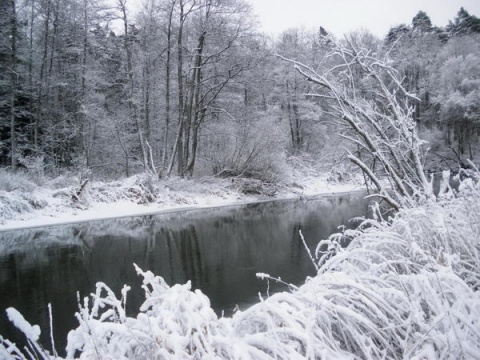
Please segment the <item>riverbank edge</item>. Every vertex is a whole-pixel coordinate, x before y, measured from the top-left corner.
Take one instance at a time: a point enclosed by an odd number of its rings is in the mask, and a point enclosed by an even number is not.
[[[217,179],[205,188],[206,179],[210,182],[212,178],[200,178],[186,181],[181,179],[188,184],[178,191],[172,190],[170,198],[180,195],[182,201],[178,202],[156,198],[151,203],[141,204],[128,200],[121,200],[110,202],[99,202],[85,199],[86,208],[65,205],[61,210],[56,211],[53,205],[29,212],[20,213],[17,218],[7,219],[0,218],[0,232],[7,231],[87,222],[91,221],[160,214],[164,214],[188,211],[246,205],[254,203],[299,199],[303,198],[312,199],[320,197],[336,196],[368,190],[359,182],[353,182],[333,183],[328,181],[324,175],[308,179],[304,179],[299,185],[298,181],[278,186],[278,191],[274,196],[244,194],[239,191],[235,191],[231,186],[232,179]],[[157,181],[154,185],[158,188],[169,189],[169,184],[164,181]],[[204,186],[200,189],[196,189],[200,184]]]

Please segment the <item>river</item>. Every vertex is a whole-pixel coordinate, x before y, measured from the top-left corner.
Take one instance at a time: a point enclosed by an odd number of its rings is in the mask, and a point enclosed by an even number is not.
[[[354,217],[368,215],[368,204],[362,192],[305,199],[264,202],[238,206],[194,210],[29,229],[0,232],[0,335],[22,345],[23,339],[6,318],[5,309],[12,306],[21,312],[30,323],[40,325],[42,329],[41,343],[48,344],[49,323],[47,303],[51,303],[53,311],[53,331],[58,353],[63,353],[68,331],[78,326],[73,313],[78,310],[77,291],[82,298],[95,291],[95,283],[102,280],[118,294],[124,283],[133,287],[128,296],[127,311],[131,316],[136,314],[143,300],[141,280],[135,273],[133,263],[164,278],[168,284],[183,283],[191,279],[193,289],[199,289],[210,297],[212,308],[220,315],[230,316],[236,307],[243,309],[258,301],[259,292],[266,297],[267,284],[254,275],[259,272],[266,273],[296,285],[301,284],[308,277],[316,274],[298,233],[302,230],[309,249],[314,250],[319,241],[338,231],[339,225],[356,226],[355,222],[348,222]],[[270,292],[288,289],[284,286],[270,283]]]

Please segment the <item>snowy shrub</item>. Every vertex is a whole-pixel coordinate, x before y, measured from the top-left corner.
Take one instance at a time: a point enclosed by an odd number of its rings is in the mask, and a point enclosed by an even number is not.
[[[274,184],[267,182],[262,181],[258,179],[252,178],[236,178],[232,179],[232,183],[230,187],[231,188],[240,193],[248,195],[274,196],[277,192],[277,188]]]
[[[31,180],[29,176],[28,176],[23,172],[19,171],[15,172],[11,172],[0,169],[0,191],[11,192],[17,190],[24,192],[33,192],[37,185],[34,181]]]
[[[68,339],[67,353],[70,358],[80,349],[82,358],[102,358],[106,356],[118,359],[186,358],[208,354],[213,350],[210,338],[213,328],[217,326],[218,320],[214,312],[211,308],[209,299],[198,290],[194,292],[190,291],[190,283],[170,287],[159,277],[154,276],[151,272],[144,272],[136,267],[138,274],[144,277],[143,286],[146,296],[146,300],[140,309],[139,315],[135,318],[127,318],[125,314],[125,306],[128,288],[124,286],[121,299],[117,299],[111,290],[104,283],[98,283],[96,294],[92,296],[92,305],[85,299],[84,304],[77,316],[81,326],[69,333]]]
[[[151,174],[143,173],[123,180],[109,183],[99,182],[92,183],[89,189],[87,197],[89,201],[104,202],[109,203],[121,200],[128,200],[140,204],[147,204],[155,201],[158,193],[154,178]]]
[[[6,220],[14,219],[25,214],[37,209],[44,209],[49,203],[43,198],[42,194],[35,192],[25,192],[18,190],[8,192],[0,191],[0,222]]]
[[[214,146],[206,152],[204,156],[211,165],[213,174],[222,177],[233,177],[235,176],[259,179],[265,182],[275,182],[287,173],[285,170],[286,162],[285,151],[279,151],[286,147],[284,134],[276,118],[272,116],[265,116],[261,122],[246,126],[233,125],[235,130],[232,132],[229,128],[230,124],[217,124],[216,126],[220,132],[213,139]]]
[[[17,193],[10,193],[12,192],[4,193],[0,193],[0,219],[7,220],[14,218],[19,215],[31,211],[32,209],[31,205],[21,197],[21,195]]]
[[[38,180],[44,178],[45,172],[44,174],[45,167],[44,156],[42,155],[38,156],[34,155],[27,156],[23,156],[19,158],[19,163],[24,166],[28,174],[32,177]]]
[[[52,215],[70,211],[74,209],[81,210],[89,208],[93,203],[112,203],[122,200],[140,204],[153,203],[157,198],[158,192],[154,177],[148,174],[140,174],[124,180],[109,183],[99,182],[91,182],[86,179],[80,182],[78,176],[68,175],[60,176],[54,179],[46,180],[46,186],[38,186],[30,180],[28,175],[20,172],[14,173],[0,172],[0,221],[21,219],[35,216],[35,210],[46,209],[45,214]]]
[[[370,221],[365,222],[363,228],[335,235],[319,244],[318,250],[320,271],[319,278],[342,273],[352,277],[356,287],[373,290],[372,294],[368,295],[369,307],[361,308],[359,289],[346,294],[344,287],[339,299],[357,310],[357,314],[370,314],[369,319],[382,319],[381,323],[375,325],[374,329],[382,329],[381,335],[387,343],[393,346],[392,353],[384,353],[390,358],[475,358],[480,351],[480,299],[477,291],[480,287],[480,237],[479,192],[453,200],[433,201],[418,209],[402,210],[391,223]],[[380,357],[380,353],[367,354],[364,350],[373,351],[370,347],[364,349],[357,346],[352,353],[375,358]],[[344,235],[354,238],[347,249],[340,248],[339,243]],[[320,253],[320,247],[328,245],[328,251]],[[376,303],[380,299],[386,303]],[[355,339],[358,335],[348,339]]]
[[[148,173],[144,173],[133,177],[134,183],[129,190],[129,191],[133,196],[137,203],[142,204],[150,203],[154,201],[157,195],[157,190],[155,186],[155,181],[153,175]]]
[[[352,166],[352,164],[344,162],[340,162],[333,165],[329,172],[328,177],[328,181],[334,183],[353,182],[355,173],[360,172]]]
[[[78,176],[71,173],[65,173],[67,174],[60,175],[51,179],[48,179],[46,183],[46,187],[53,189],[60,189],[75,186],[79,183],[80,183]]]
[[[75,191],[71,184],[76,182],[70,177],[64,176],[48,180],[46,180],[42,177],[35,177],[25,172],[19,171],[13,173],[0,170],[0,221],[2,221],[22,218],[28,214],[32,214],[34,210],[44,209],[48,207],[54,207],[58,205],[58,199],[64,204],[64,209],[70,207],[71,197]]]

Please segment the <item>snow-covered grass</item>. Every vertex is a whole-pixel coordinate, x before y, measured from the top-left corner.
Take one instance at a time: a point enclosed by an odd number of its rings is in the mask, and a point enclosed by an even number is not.
[[[295,173],[291,179],[275,184],[267,184],[255,179],[206,177],[197,179],[185,179],[177,177],[159,180],[148,174],[139,174],[123,180],[109,182],[97,181],[88,181],[78,197],[77,194],[85,180],[74,176],[62,176],[51,180],[43,179],[39,180],[22,173],[12,174],[0,170],[0,230],[56,224],[153,213],[178,209],[212,207],[250,202],[266,199],[285,198],[351,191],[362,188],[361,182],[335,183],[327,179],[328,175],[321,175],[317,173],[306,174],[302,172]]]
[[[360,229],[344,231],[320,242],[315,258],[318,274],[290,292],[277,293],[242,312],[237,312],[230,318],[217,318],[210,306],[209,299],[198,290],[192,292],[189,284],[168,286],[163,279],[136,267],[138,274],[143,277],[145,301],[136,317],[126,317],[125,307],[128,303],[128,287],[116,296],[104,283],[98,283],[95,294],[83,300],[77,316],[79,327],[68,334],[67,356],[94,359],[306,359],[476,359],[480,353],[480,186],[470,180],[463,182],[460,194],[428,202],[417,208],[400,210],[391,221],[365,220]],[[14,322],[27,331],[34,351],[42,348],[36,343],[37,329],[25,323],[17,312],[9,310]],[[9,342],[0,339],[0,354],[22,359],[23,355]],[[341,248],[340,243],[345,236],[352,240],[348,248]],[[52,351],[41,350],[40,358],[51,358]],[[257,274],[271,282],[273,278],[266,274]]]

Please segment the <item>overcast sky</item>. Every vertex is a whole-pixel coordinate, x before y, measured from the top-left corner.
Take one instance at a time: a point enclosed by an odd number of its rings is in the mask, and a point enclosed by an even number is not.
[[[404,23],[409,24],[418,11],[423,10],[430,16],[433,24],[442,27],[455,17],[458,11],[462,6],[471,14],[480,17],[480,0],[248,0],[253,6],[254,12],[258,15],[262,30],[269,34],[276,35],[289,28],[303,26],[307,29],[323,26],[327,30],[337,36],[363,28],[382,38],[386,35],[390,27]]]

